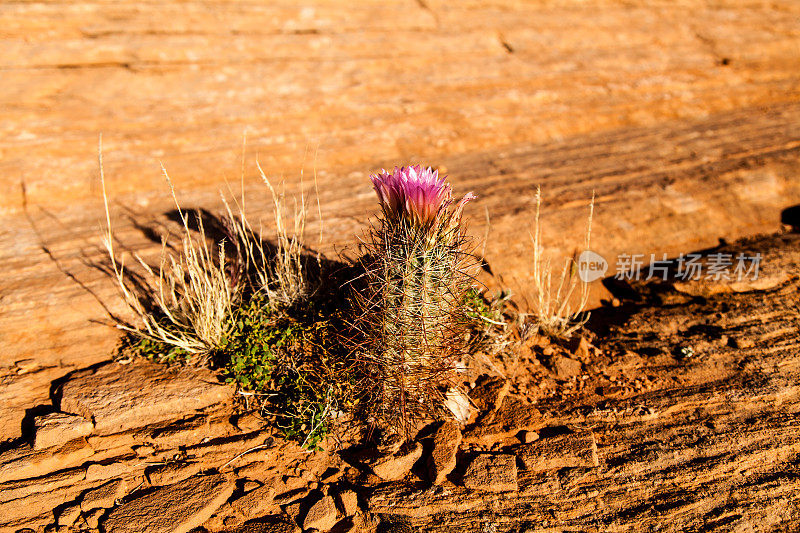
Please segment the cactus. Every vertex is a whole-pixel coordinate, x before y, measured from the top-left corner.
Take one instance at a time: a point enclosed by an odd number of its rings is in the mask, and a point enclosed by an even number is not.
[[[362,257],[365,285],[357,295],[360,312],[357,326],[363,340],[361,348],[374,384],[372,418],[377,425],[407,437],[415,421],[436,416],[442,409],[444,395],[455,368],[454,364],[463,354],[465,331],[464,294],[471,284],[467,271],[472,256],[465,250],[466,239],[461,221],[463,206],[475,197],[470,193],[454,203],[450,185],[432,169],[412,166],[370,176],[382,209],[378,223],[371,228],[364,242],[367,251]]]

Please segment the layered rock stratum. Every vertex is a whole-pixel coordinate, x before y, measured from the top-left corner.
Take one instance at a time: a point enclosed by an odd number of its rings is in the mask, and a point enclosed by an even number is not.
[[[327,253],[353,246],[375,203],[366,174],[395,164],[428,163],[449,174],[457,189],[478,194],[467,213],[472,235],[490,238],[481,250],[494,273],[521,295],[529,289],[531,221],[536,185],[542,185],[545,246],[554,258],[570,255],[583,244],[587,201],[597,195],[591,248],[612,261],[619,253],[676,255],[800,224],[794,206],[800,203],[800,6],[791,1],[647,2],[487,2],[391,1],[353,5],[333,0],[307,3],[173,2],[7,2],[0,5],[0,216],[0,501],[3,528],[100,527],[113,511],[80,508],[83,500],[130,506],[167,486],[210,488],[199,512],[209,530],[258,518],[264,531],[292,531],[318,501],[320,524],[331,520],[330,496],[337,506],[336,519],[371,528],[375,519],[431,531],[474,527],[509,532],[513,526],[648,530],[665,523],[682,530],[797,528],[796,245],[791,234],[733,250],[770,249],[762,286],[672,283],[670,291],[640,286],[642,299],[622,306],[621,330],[610,329],[597,352],[559,353],[558,366],[533,347],[530,375],[493,399],[474,426],[464,428],[460,457],[443,490],[427,488],[427,449],[406,480],[357,493],[358,510],[340,500],[338,481],[325,482],[323,464],[347,471],[328,456],[311,461],[289,445],[261,448],[269,437],[257,421],[233,425],[229,399],[214,396],[223,386],[196,383],[206,401],[175,411],[175,398],[153,417],[104,426],[105,406],[59,403],[86,373],[102,373],[118,338],[107,314],[123,312],[114,284],[99,268],[104,260],[99,234],[103,216],[98,177],[98,137],[103,134],[103,158],[115,229],[124,248],[154,259],[160,248],[158,236],[175,218],[159,162],[171,173],[183,207],[220,210],[219,190],[245,184],[248,216],[272,229],[270,202],[257,174],[255,160],[292,195],[318,192],[321,223],[312,208],[306,234]],[[517,457],[519,497],[467,490],[462,479],[468,460],[488,452]],[[248,516],[234,504],[257,489],[265,493],[264,518]],[[294,467],[272,487],[276,464]],[[594,302],[612,297],[597,285]]]

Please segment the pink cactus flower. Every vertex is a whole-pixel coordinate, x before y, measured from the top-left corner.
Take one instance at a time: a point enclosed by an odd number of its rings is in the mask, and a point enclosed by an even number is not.
[[[370,176],[385,215],[390,220],[406,219],[416,226],[429,228],[452,202],[452,191],[445,178],[439,178],[437,171],[419,166],[411,166],[396,168],[390,173],[385,170]],[[459,203],[454,213],[459,218],[464,204],[475,197],[469,192]]]

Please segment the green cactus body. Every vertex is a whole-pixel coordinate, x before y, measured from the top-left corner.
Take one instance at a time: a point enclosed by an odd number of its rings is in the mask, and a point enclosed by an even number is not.
[[[438,218],[432,226],[420,228],[401,221],[382,220],[382,226],[373,233],[371,241],[370,284],[372,294],[365,309],[373,309],[375,314],[370,314],[372,344],[367,349],[379,381],[379,402],[378,417],[381,423],[407,436],[415,421],[431,418],[441,413],[445,390],[453,372],[454,360],[461,355],[462,295],[470,284],[463,267],[462,234],[459,226],[451,224],[450,216]]]

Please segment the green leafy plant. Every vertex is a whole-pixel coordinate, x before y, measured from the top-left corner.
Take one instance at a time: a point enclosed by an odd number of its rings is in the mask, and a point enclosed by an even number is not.
[[[352,394],[352,369],[336,338],[331,317],[311,303],[300,311],[272,310],[264,295],[258,295],[237,311],[231,333],[221,347],[220,356],[227,381],[237,384],[244,396],[254,399],[256,404],[264,413],[272,416],[286,438],[297,441],[307,448],[316,449],[332,429],[332,413],[347,404]]]
[[[119,359],[124,359],[133,356],[137,356],[161,363],[172,364],[190,364],[192,358],[192,354],[177,346],[172,345],[168,345],[160,341],[131,334],[124,336],[118,350],[118,355]]]
[[[229,336],[223,342],[219,350],[225,355],[225,370],[228,381],[235,382],[244,390],[266,391],[272,386],[276,363],[282,353],[289,350],[302,341],[302,330],[300,325],[284,316],[274,317],[269,306],[263,297],[256,297],[247,306],[237,310]]]
[[[495,298],[491,297],[487,297],[478,289],[471,287],[464,293],[464,304],[466,315],[471,319],[499,326],[505,326],[506,322],[503,313],[503,306],[510,298],[510,293],[502,292]]]
[[[465,292],[463,304],[466,316],[470,321],[470,334],[469,343],[470,351],[473,355],[480,352],[486,355],[494,355],[509,345],[508,335],[510,328],[510,324],[506,316],[507,307],[511,297],[510,292],[502,291],[496,295],[486,294],[473,287]]]

